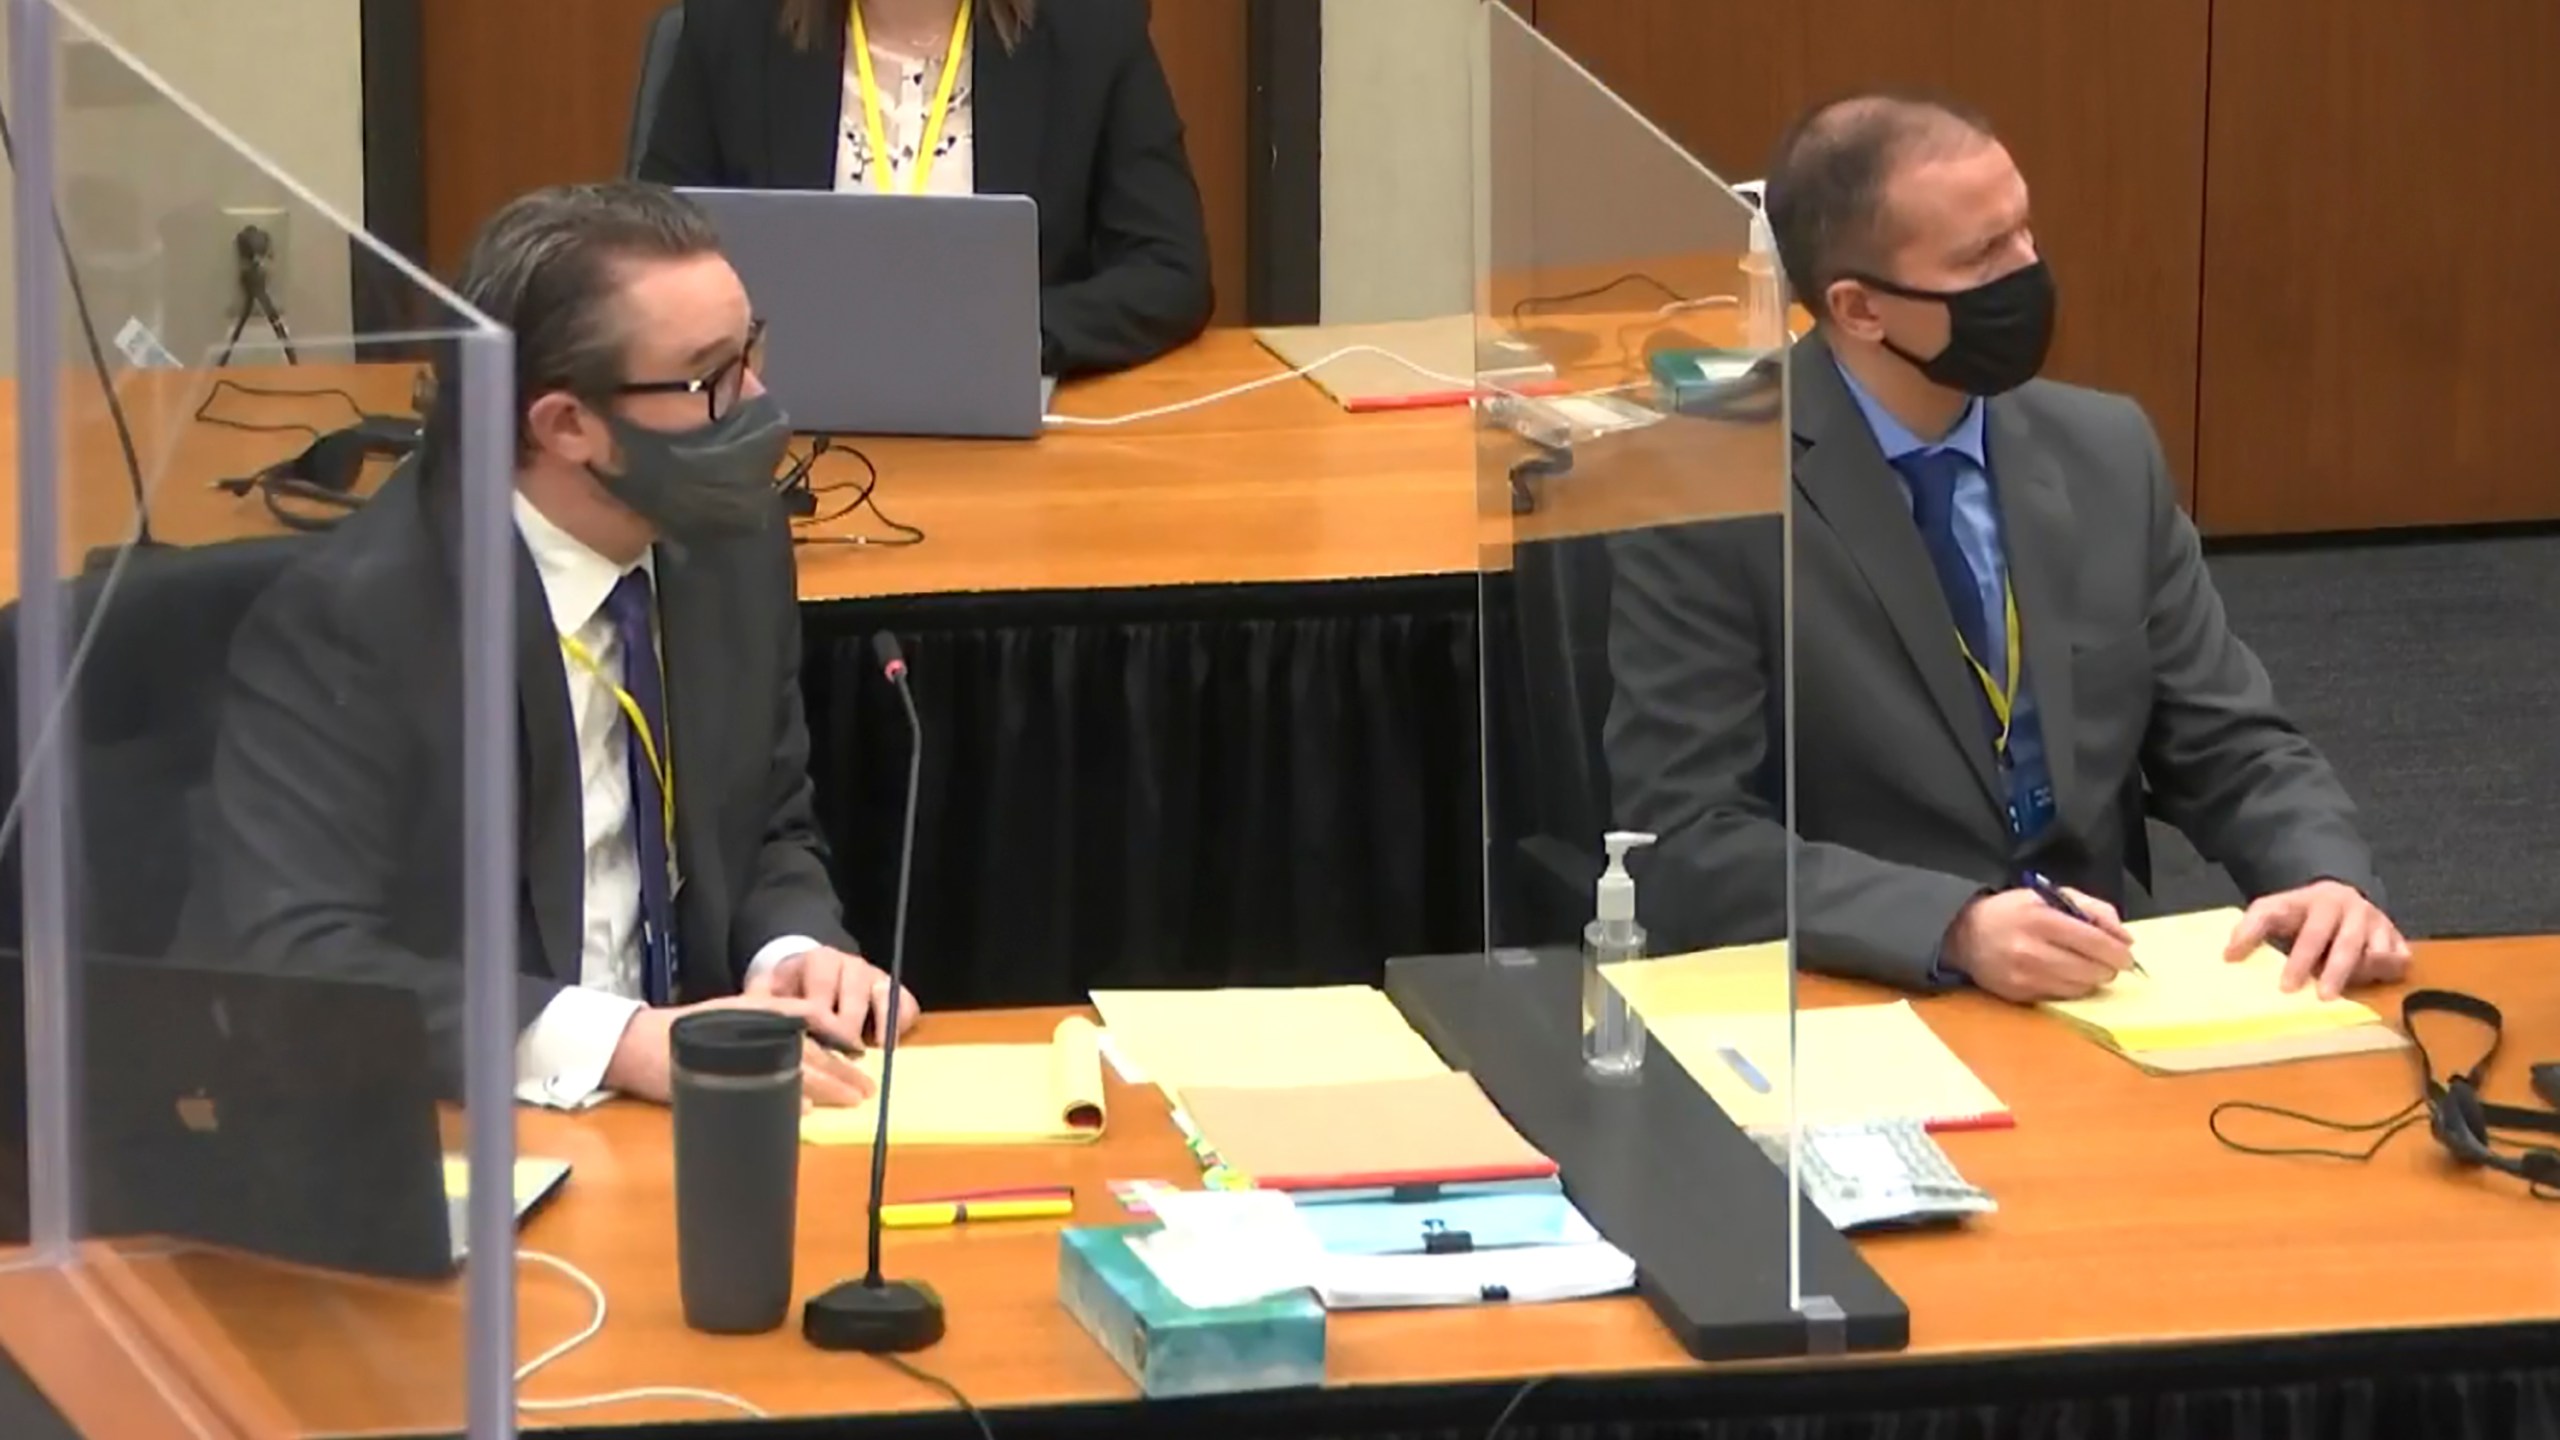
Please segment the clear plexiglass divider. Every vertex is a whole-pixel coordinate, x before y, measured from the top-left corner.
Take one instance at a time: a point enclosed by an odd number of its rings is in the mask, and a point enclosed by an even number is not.
[[[1479,6],[1475,137],[1475,361],[1487,947],[1473,1002],[1488,1088],[1514,1090],[1595,1225],[1635,1259],[1654,1309],[1693,1353],[1717,1359],[1895,1346],[1907,1336],[1907,1312],[1820,1214],[1796,1198],[1809,1178],[1796,1100],[1809,1086],[1797,1040],[1790,682],[1791,514],[1788,327],[1776,261],[1755,198],[1728,185],[1503,4]]]
[[[24,1082],[26,1127],[1,1158],[0,1344],[82,1433],[510,1432],[515,1422],[514,1246],[462,1246],[464,1233],[511,1236],[514,1218],[515,737],[512,340],[304,185],[239,142],[67,0],[11,0],[16,449],[6,468],[15,535],[6,597],[17,777],[7,815],[5,977],[6,1083]],[[423,581],[402,614],[310,563],[322,530],[360,506],[415,510]],[[368,418],[392,438],[341,494],[297,456]],[[449,748],[461,783],[402,821],[391,804],[419,736]],[[396,729],[360,721],[349,700],[405,676],[415,708]],[[396,899],[350,883],[350,856],[396,877]],[[392,932],[421,915],[443,943],[403,947]]]

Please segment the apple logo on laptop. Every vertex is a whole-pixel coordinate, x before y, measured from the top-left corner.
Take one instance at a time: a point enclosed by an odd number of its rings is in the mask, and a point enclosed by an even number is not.
[[[202,1135],[210,1135],[219,1132],[219,1119],[215,1101],[200,1090],[196,1094],[181,1096],[176,1103],[176,1111],[181,1124],[190,1132]]]

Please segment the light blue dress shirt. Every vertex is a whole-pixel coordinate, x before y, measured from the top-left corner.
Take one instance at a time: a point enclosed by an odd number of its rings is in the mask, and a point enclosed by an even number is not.
[[[1887,411],[1834,356],[1834,363],[1889,464],[1917,452],[1944,451],[1959,458],[1954,495],[1954,524],[1957,542],[1978,588],[1983,614],[1997,625],[2005,623],[2007,585],[2005,555],[1987,453],[1984,400],[1974,397],[1946,436],[1936,443],[1923,440]],[[2010,772],[2007,778],[2014,793],[2050,783],[2044,738],[2032,691],[2022,679],[2015,698],[2010,735]],[[1940,986],[1960,984],[1965,978],[1947,964],[1942,954],[1932,968],[1930,983]],[[1997,654],[1980,657],[1998,684],[2007,685],[2005,646]],[[1911,500],[1907,478],[1903,482],[1906,504]]]
[[[1984,400],[1973,398],[1948,434],[1937,442],[1924,441],[1884,408],[1835,357],[1833,361],[1889,464],[1917,452],[1944,451],[1961,459],[1954,492],[1956,538],[1977,585],[1983,613],[1998,628],[2006,611],[2006,564],[1986,442]],[[2046,746],[2032,690],[2022,681],[2017,694],[2010,735],[2011,784],[2019,791],[2049,782]],[[2005,647],[1994,647],[1999,653],[1978,657],[1999,684],[2007,686]],[[1911,499],[1904,481],[1906,503]]]

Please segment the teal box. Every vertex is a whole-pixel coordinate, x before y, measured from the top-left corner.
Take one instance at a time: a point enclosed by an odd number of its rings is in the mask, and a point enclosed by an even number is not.
[[[1325,1377],[1325,1311],[1310,1292],[1298,1291],[1245,1305],[1203,1310],[1185,1305],[1160,1282],[1127,1242],[1159,1228],[1150,1223],[1126,1226],[1068,1229],[1060,1239],[1059,1301],[1149,1397],[1172,1397],[1321,1385]]]
[[[1777,378],[1773,358],[1755,352],[1707,348],[1681,348],[1656,351],[1647,360],[1657,406],[1670,412],[1689,412],[1724,405],[1755,396]]]

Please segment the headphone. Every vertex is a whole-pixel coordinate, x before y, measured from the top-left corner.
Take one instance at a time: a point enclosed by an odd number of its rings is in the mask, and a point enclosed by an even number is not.
[[[2483,1101],[2478,1089],[2503,1039],[2503,1014],[2496,1005],[2468,994],[2423,988],[2404,997],[2401,1020],[2420,1061],[2430,1130],[2440,1145],[2462,1165],[2491,1169],[2520,1178],[2538,1189],[2560,1191],[2560,1150],[2546,1145],[2525,1145],[2499,1150],[2493,1130],[2515,1130],[2560,1137],[2560,1109],[2535,1109]],[[2416,1021],[2425,1013],[2448,1013],[2474,1022],[2489,1031],[2489,1043],[2473,1066],[2439,1080]],[[2532,1068],[2534,1088],[2547,1103],[2560,1108],[2560,1064],[2540,1064]]]
[[[299,454],[248,477],[217,481],[217,488],[238,497],[258,491],[271,515],[287,529],[307,533],[327,530],[366,502],[354,492],[368,461],[377,457],[399,461],[419,448],[422,426],[417,420],[372,416],[355,426],[323,434]],[[321,514],[287,507],[286,500],[318,508]]]

